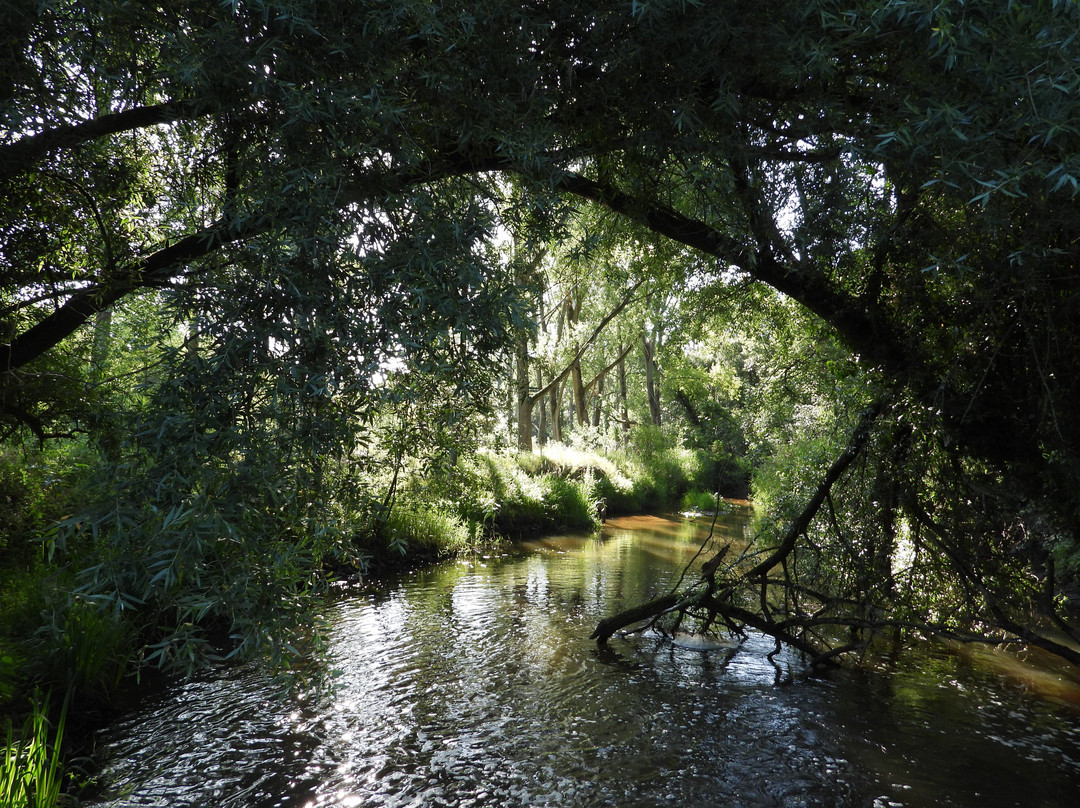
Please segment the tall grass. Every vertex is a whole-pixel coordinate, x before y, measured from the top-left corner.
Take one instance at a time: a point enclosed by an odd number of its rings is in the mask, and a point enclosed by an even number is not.
[[[618,486],[629,488],[631,484],[614,465],[600,456],[563,447],[546,447],[543,455],[481,450],[462,457],[454,467],[436,475],[417,476],[404,485],[389,526],[394,536],[407,538],[411,546],[440,545],[452,552],[461,549],[463,532],[468,537],[464,544],[469,549],[500,538],[518,538],[543,532],[570,529],[589,529],[598,525],[601,502],[605,497],[605,481],[616,479]],[[438,541],[427,541],[441,535],[448,537]]]
[[[468,524],[458,516],[437,505],[421,506],[415,503],[404,503],[393,509],[385,527],[391,549],[405,554],[411,545],[419,545],[425,552],[437,555],[444,555],[461,552],[470,548],[472,535]]]
[[[718,510],[720,501],[717,495],[699,490],[693,490],[685,492],[680,501],[680,510],[686,512],[710,512]]]
[[[42,700],[34,699],[31,715],[27,719],[21,733],[16,737],[11,719],[7,720],[5,745],[0,762],[0,806],[7,808],[53,808],[58,801],[64,776],[60,753],[69,699],[65,699],[54,727],[49,717],[49,697]]]

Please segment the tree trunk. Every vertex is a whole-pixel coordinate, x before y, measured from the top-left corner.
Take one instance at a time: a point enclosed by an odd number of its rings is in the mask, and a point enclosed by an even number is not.
[[[574,363],[571,373],[571,381],[573,393],[574,422],[579,426],[585,426],[588,422],[586,395],[580,361]]]
[[[601,420],[603,397],[605,382],[605,377],[601,375],[597,381],[597,391],[595,401],[592,424],[595,429],[599,429]]]
[[[580,361],[583,351],[575,338],[572,344],[575,356],[570,365],[570,374],[572,394],[572,411],[571,422],[579,426],[584,426],[587,422],[587,409],[585,397],[585,388]],[[572,332],[580,322],[580,314],[583,301],[583,294],[578,287],[572,295],[568,295],[566,301],[566,321]]]
[[[530,394],[528,374],[528,340],[527,335],[522,335],[517,341],[515,356],[515,384],[516,396],[517,444],[520,451],[527,452],[532,452],[532,427],[533,409],[535,401]]]
[[[630,422],[628,410],[627,395],[627,382],[625,362],[625,353],[623,353],[621,358],[617,365],[618,389],[619,407],[624,437],[630,434]]]
[[[662,420],[658,384],[659,370],[656,363],[655,352],[655,344],[643,333],[642,338],[646,379],[646,387],[651,421],[654,426],[660,427]]]
[[[538,443],[542,446],[546,444],[548,427],[547,420],[547,410],[545,406],[540,406],[538,414],[539,416],[539,421],[537,429],[537,433]],[[538,389],[543,389],[542,370],[538,367],[536,371],[536,383]]]
[[[614,306],[576,350],[571,362],[546,385],[530,396],[530,406],[534,406],[547,395],[551,395],[550,401],[552,420],[551,429],[553,441],[561,441],[562,437],[559,411],[562,403],[561,392],[562,384],[578,364],[581,357],[611,320],[615,318],[631,301],[634,293],[643,281],[639,281],[630,287],[623,298]],[[610,371],[612,367],[608,365],[600,374]]]
[[[561,419],[562,387],[561,383],[557,381],[552,385],[550,393],[551,429],[552,440],[557,443],[562,441]]]
[[[518,335],[515,347],[515,366],[514,394],[516,406],[517,440],[519,451],[532,452],[532,431],[533,409],[539,398],[531,396],[529,385],[529,345],[530,333],[523,328]],[[546,255],[546,250],[542,249],[529,260],[520,260],[520,253],[515,239],[515,282],[518,288],[524,289],[529,287]]]

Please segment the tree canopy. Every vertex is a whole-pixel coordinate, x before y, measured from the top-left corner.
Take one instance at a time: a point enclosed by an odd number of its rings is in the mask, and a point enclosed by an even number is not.
[[[898,517],[922,527],[962,594],[955,619],[1017,633],[1035,608],[1076,641],[1060,611],[1080,540],[1080,284],[1077,280],[1080,174],[1080,6],[1068,0],[987,4],[914,0],[817,0],[469,2],[279,0],[162,2],[8,2],[0,29],[0,430],[37,438],[103,429],[88,401],[101,388],[83,373],[110,312],[171,325],[136,339],[154,348],[150,365],[140,369],[141,422],[131,426],[141,466],[131,479],[132,501],[144,503],[171,485],[175,522],[190,530],[193,491],[218,532],[251,518],[239,502],[315,516],[328,458],[344,458],[368,439],[379,401],[417,407],[449,424],[477,401],[530,321],[530,303],[498,248],[510,231],[524,244],[544,245],[568,236],[573,218],[599,208],[689,264],[666,277],[671,288],[710,301],[710,290],[766,285],[821,319],[858,364],[858,382],[850,381],[852,417],[873,402],[877,484],[850,491],[869,530],[894,543]],[[271,494],[243,469],[276,465],[283,455],[302,457]],[[1040,633],[1035,640],[1076,661],[1078,655]],[[856,580],[835,604],[856,602]]]

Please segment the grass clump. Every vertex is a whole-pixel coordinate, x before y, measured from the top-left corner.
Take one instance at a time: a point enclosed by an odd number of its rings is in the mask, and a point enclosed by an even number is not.
[[[624,470],[625,477],[633,482],[629,489],[613,487],[603,492],[608,499],[609,512],[616,513],[672,508],[678,505],[684,493],[693,487],[700,487],[705,471],[705,460],[700,452],[672,446],[659,427],[640,425],[631,433],[629,447],[614,454],[612,461]]]
[[[474,531],[466,521],[448,510],[445,505],[430,505],[406,502],[392,509],[384,528],[388,549],[404,556],[412,548],[418,549],[421,554],[439,557],[466,551],[473,546]]]
[[[401,504],[395,506],[409,511],[433,508],[455,515],[460,521],[468,538],[466,546],[476,546],[487,540],[528,536],[547,531],[574,529],[591,529],[599,525],[607,494],[630,488],[632,484],[610,460],[578,450],[548,445],[542,454],[482,451],[462,457],[450,470],[414,482],[403,491]]]
[[[699,490],[694,490],[685,492],[680,501],[680,511],[687,512],[711,512],[718,510],[718,500],[717,495],[707,492]]]
[[[34,699],[31,712],[20,733],[16,734],[11,719],[6,720],[5,744],[0,761],[0,804],[6,808],[52,808],[57,804],[65,776],[61,760],[60,748],[62,744],[67,710],[67,698],[54,724],[49,715],[49,697]]]

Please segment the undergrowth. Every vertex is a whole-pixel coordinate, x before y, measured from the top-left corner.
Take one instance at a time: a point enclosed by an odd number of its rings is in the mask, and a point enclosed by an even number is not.
[[[66,697],[57,718],[53,720],[50,715],[50,698],[34,698],[31,712],[20,732],[16,734],[12,720],[7,718],[4,736],[4,748],[0,757],[0,806],[7,808],[52,808],[57,805],[65,777],[60,750],[63,740],[68,704]]]

